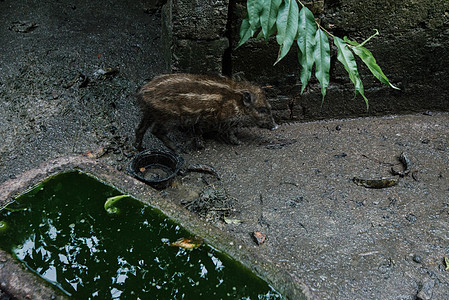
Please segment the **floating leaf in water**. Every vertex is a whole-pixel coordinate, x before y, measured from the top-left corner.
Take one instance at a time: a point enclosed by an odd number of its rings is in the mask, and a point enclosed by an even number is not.
[[[29,208],[24,207],[26,208],[11,208],[6,207],[3,209],[13,212],[15,212],[25,211]]]
[[[119,200],[123,198],[129,197],[129,195],[123,194],[125,195],[120,195],[112,197],[107,198],[107,199],[104,205],[104,209],[110,214],[119,214],[121,210],[113,205]]]
[[[444,257],[444,261],[446,268],[445,266],[445,270],[449,270],[449,259],[446,257]]]
[[[1,234],[7,231],[9,227],[8,225],[9,224],[4,221],[0,221],[0,234]]]
[[[190,239],[188,238],[183,238],[179,239],[175,242],[171,243],[170,246],[181,247],[179,248],[189,249],[193,249],[197,248],[203,244],[203,239],[198,237],[195,237]]]

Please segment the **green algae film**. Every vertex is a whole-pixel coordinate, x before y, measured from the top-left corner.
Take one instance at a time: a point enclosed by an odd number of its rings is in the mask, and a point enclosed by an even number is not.
[[[206,245],[191,250],[170,246],[171,242],[191,235],[159,212],[130,197],[124,197],[115,203],[120,212],[111,215],[103,208],[107,198],[120,195],[118,191],[80,172],[71,172],[58,175],[21,196],[0,212],[0,221],[5,225],[0,234],[0,246],[23,262],[26,266],[76,299],[265,299],[279,299],[283,298],[265,282],[235,261]]]

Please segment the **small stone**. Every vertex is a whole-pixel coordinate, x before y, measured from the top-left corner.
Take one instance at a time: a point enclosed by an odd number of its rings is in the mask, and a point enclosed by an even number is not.
[[[265,234],[261,232],[254,232],[253,231],[252,236],[255,242],[259,245],[263,244],[266,240],[266,234]]]
[[[412,258],[414,262],[421,264],[422,262],[422,257],[418,255],[414,254]]]
[[[430,300],[432,296],[435,283],[433,280],[429,280],[425,282],[417,294],[416,299],[419,300]]]
[[[404,218],[407,218],[405,219],[411,223],[415,223],[417,221],[417,217],[413,214],[409,214]]]

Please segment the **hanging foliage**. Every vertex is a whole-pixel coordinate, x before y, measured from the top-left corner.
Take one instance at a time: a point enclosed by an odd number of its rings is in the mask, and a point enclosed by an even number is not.
[[[313,14],[300,0],[247,0],[247,14],[241,23],[239,47],[255,35],[266,40],[271,36],[276,35],[276,40],[280,48],[275,64],[282,60],[296,42],[298,49],[298,59],[300,66],[301,94],[303,93],[312,75],[313,68],[315,67],[315,75],[321,86],[322,98],[323,102],[329,84],[330,58],[330,46],[329,38],[331,38],[337,48],[337,60],[344,66],[355,89],[355,95],[360,94],[366,102],[367,109],[369,108],[368,101],[364,94],[364,88],[358,70],[354,54],[359,57],[377,79],[395,89],[399,89],[391,84],[377,63],[371,52],[363,46],[371,39],[380,33],[377,31],[361,44],[346,37],[342,39],[333,35],[324,29],[320,24],[316,22]]]

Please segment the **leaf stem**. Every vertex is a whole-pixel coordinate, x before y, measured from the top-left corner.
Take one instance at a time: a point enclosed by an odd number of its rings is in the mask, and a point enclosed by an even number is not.
[[[375,30],[375,33],[364,41],[365,42],[363,42],[358,46],[363,46],[365,44],[370,40],[377,35],[379,35],[379,31],[377,29],[373,29]]]
[[[330,37],[334,38],[336,37],[332,34],[322,26],[319,22],[315,21],[315,22],[321,30],[322,29],[325,33],[326,31],[327,35],[332,36]],[[303,7],[305,7],[305,5],[299,0],[296,1]]]

